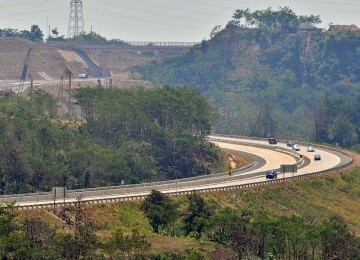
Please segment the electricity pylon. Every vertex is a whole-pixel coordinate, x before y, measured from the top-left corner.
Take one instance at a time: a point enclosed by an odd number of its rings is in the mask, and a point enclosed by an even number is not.
[[[82,1],[80,0],[71,0],[70,5],[70,12],[68,28],[68,38],[71,38],[80,34],[84,32],[84,22],[82,8]]]

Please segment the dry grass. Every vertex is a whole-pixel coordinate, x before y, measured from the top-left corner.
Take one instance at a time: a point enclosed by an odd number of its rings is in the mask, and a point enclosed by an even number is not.
[[[250,209],[255,212],[260,211],[265,212],[268,216],[273,217],[298,215],[308,220],[317,223],[327,220],[334,215],[339,215],[345,220],[351,231],[360,237],[360,167],[356,165],[360,158],[356,157],[356,163],[344,173],[333,174],[328,176],[307,178],[288,183],[276,184],[268,186],[225,192],[214,192],[202,194],[208,202],[215,204],[222,208],[227,207],[238,209]],[[186,247],[191,247],[210,256],[215,246],[210,243],[204,244],[190,238],[161,236],[153,233],[147,220],[140,209],[141,200],[103,205],[89,205],[90,218],[94,220],[100,229],[97,233],[101,239],[108,237],[116,229],[120,229],[126,234],[135,228],[145,235],[152,245],[151,251],[183,252]],[[39,211],[20,211],[19,220],[29,217],[37,217],[53,226],[63,225],[40,209]],[[173,197],[179,203],[181,211],[186,208],[186,196]]]

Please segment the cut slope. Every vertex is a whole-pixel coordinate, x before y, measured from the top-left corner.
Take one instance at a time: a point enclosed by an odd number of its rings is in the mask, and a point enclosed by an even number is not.
[[[59,79],[67,70],[71,70],[74,73],[83,73],[83,68],[81,63],[77,61],[66,61],[58,51],[41,45],[19,40],[0,40],[0,79],[5,80],[15,80],[20,78],[22,68],[27,52],[31,48],[33,48],[31,53],[28,73],[27,76],[32,76],[36,80],[42,80]]]

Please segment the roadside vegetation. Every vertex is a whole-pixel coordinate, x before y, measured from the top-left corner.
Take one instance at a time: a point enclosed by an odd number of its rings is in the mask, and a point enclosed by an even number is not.
[[[17,96],[5,96],[0,98],[0,194],[22,193],[40,191],[49,191],[56,186],[66,186],[70,189],[88,188],[93,187],[144,182],[188,177],[213,173],[213,169],[227,170],[226,157],[219,149],[203,139],[209,134],[215,112],[204,97],[197,92],[188,88],[174,88],[163,87],[148,90],[141,88],[123,90],[117,89],[94,89],[86,88],[78,90],[76,96],[84,117],[84,121],[79,128],[69,127],[61,123],[69,120],[58,120],[56,101],[51,95],[41,91],[34,92],[31,99]]]
[[[57,218],[43,211],[18,211],[1,207],[0,212],[0,255],[7,258],[46,259],[78,259],[82,258],[99,259],[120,259],[128,257],[135,259],[285,259],[293,258],[310,259],[358,259],[360,244],[360,212],[359,205],[360,169],[357,167],[343,174],[304,179],[285,184],[277,184],[267,187],[227,192],[217,192],[201,195],[195,193],[185,196],[171,197],[154,190],[145,200],[101,205],[83,205],[80,200],[76,205],[55,212]]]

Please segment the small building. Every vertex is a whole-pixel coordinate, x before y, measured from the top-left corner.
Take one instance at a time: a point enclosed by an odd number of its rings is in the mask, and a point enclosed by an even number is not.
[[[321,30],[319,29],[313,25],[309,23],[301,23],[298,27],[298,32],[315,32]]]
[[[352,31],[360,31],[360,30],[357,25],[353,24],[351,25],[330,25],[329,30],[330,31],[337,31],[341,30]]]

